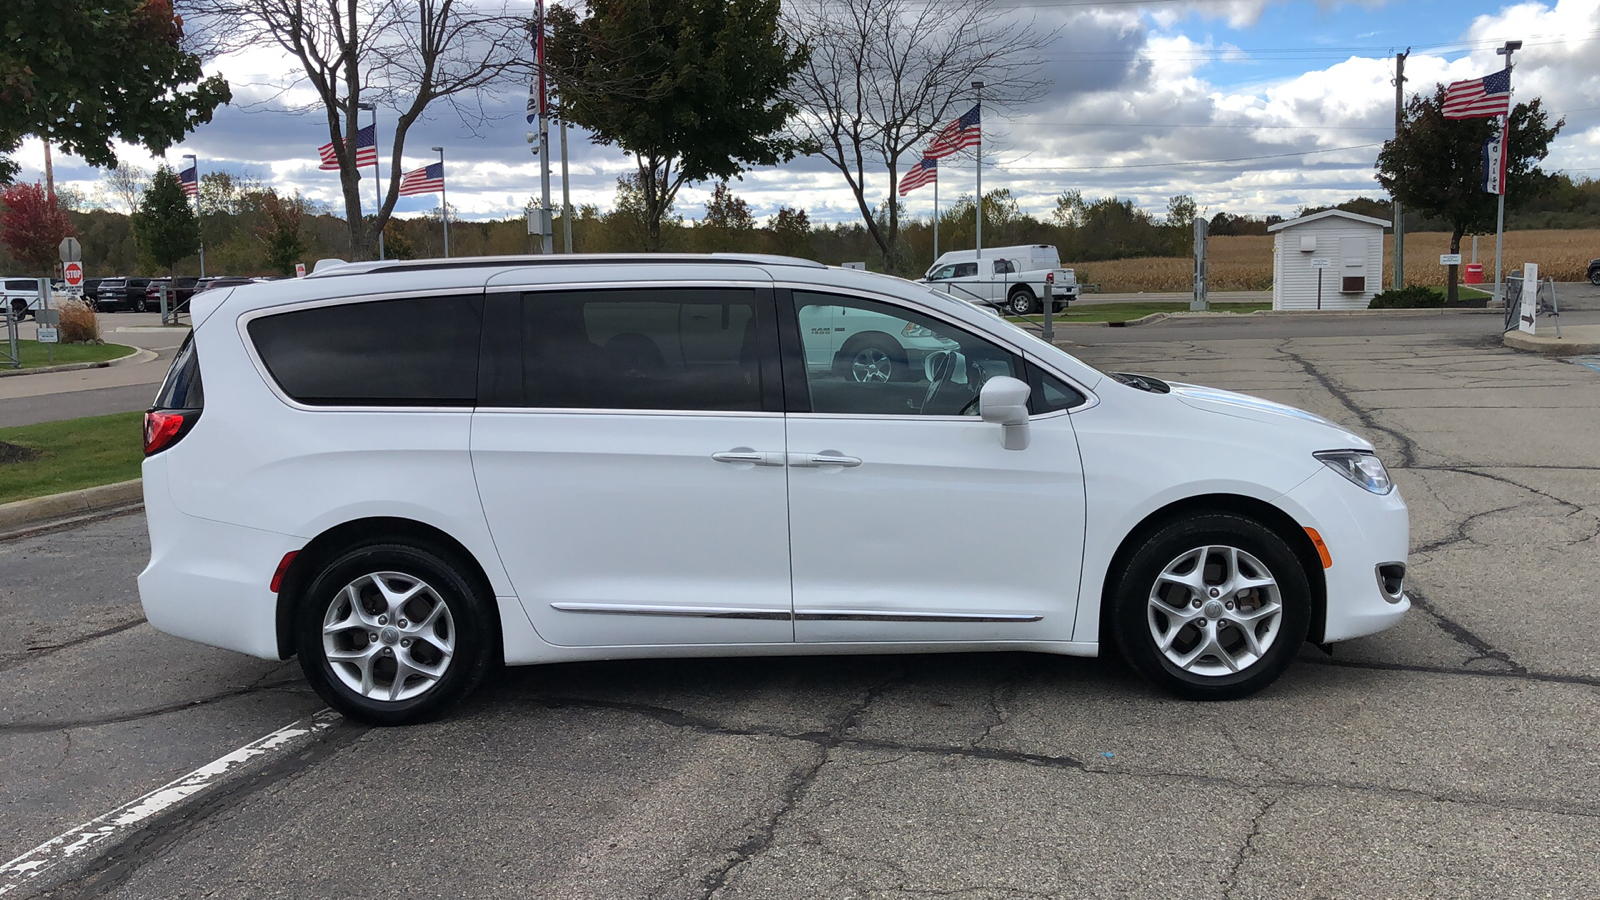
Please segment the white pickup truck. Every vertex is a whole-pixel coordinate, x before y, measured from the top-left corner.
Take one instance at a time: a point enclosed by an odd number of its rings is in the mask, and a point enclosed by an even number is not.
[[[987,304],[1015,315],[1026,315],[1040,311],[1047,282],[1052,287],[1053,311],[1058,312],[1078,297],[1079,290],[1073,270],[1061,268],[1058,250],[1052,245],[1023,245],[1007,247],[985,248],[980,258],[974,250],[953,251],[940,255],[921,281],[929,287],[975,303]]]

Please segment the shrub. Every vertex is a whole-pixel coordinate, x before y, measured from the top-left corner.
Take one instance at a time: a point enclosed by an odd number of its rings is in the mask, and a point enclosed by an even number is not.
[[[59,305],[59,338],[64,343],[100,343],[102,339],[95,310],[87,302],[77,299],[63,300]]]
[[[1444,296],[1427,287],[1416,285],[1412,285],[1398,289],[1391,289],[1375,295],[1369,306],[1370,309],[1392,309],[1443,308],[1445,300]]]

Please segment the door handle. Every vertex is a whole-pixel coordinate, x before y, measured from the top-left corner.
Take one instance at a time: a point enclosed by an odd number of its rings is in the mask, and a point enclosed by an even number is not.
[[[786,464],[784,453],[773,451],[760,451],[745,447],[737,447],[730,450],[714,453],[710,457],[715,461],[723,463],[759,466],[780,467]]]
[[[836,451],[823,451],[818,453],[806,454],[789,454],[788,464],[793,467],[804,467],[817,468],[831,466],[835,466],[847,468],[860,466],[863,462],[860,458],[842,454]]]

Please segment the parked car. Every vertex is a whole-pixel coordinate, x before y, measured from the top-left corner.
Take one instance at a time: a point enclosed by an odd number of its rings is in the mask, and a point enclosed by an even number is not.
[[[98,308],[98,297],[99,285],[107,279],[101,278],[88,278],[83,281],[81,291],[81,295],[84,301],[88,303],[91,307]]]
[[[1593,259],[1588,263],[1587,272],[1587,277],[1591,284],[1600,286],[1600,259]]]
[[[159,310],[161,306],[161,292],[170,287],[172,292],[168,299],[169,307],[181,306],[189,301],[197,289],[199,278],[192,276],[179,276],[175,278],[160,278],[151,280],[145,290],[145,305],[152,310]]]
[[[403,724],[434,715],[467,693],[492,664],[679,656],[1023,650],[1092,657],[1110,641],[1142,676],[1184,698],[1230,700],[1276,680],[1305,643],[1336,643],[1389,628],[1407,612],[1408,510],[1369,441],[1316,415],[1259,398],[1137,375],[1103,373],[996,317],[910,281],[772,256],[728,256],[594,257],[323,263],[308,278],[195,296],[192,329],[146,417],[143,483],[151,556],[137,583],[148,622],[169,634],[273,660],[297,655],[310,685],[337,710],[373,723]],[[921,355],[921,365],[861,378],[849,349],[856,318]],[[995,534],[1021,535],[1049,550],[995,553]]]
[[[981,254],[974,250],[951,251],[941,255],[926,273],[922,281],[935,289],[972,302],[994,306],[1015,315],[1027,315],[1041,311],[1047,284],[1053,299],[1053,311],[1060,311],[1079,296],[1074,270],[1061,268],[1059,254],[1054,246],[1038,244],[984,249]]]
[[[254,277],[234,276],[213,276],[199,279],[193,293],[197,293],[216,288],[235,287],[253,283],[260,280]]]
[[[0,291],[3,291],[3,306],[10,311],[12,316],[18,320],[22,320],[39,309],[41,305],[38,279],[28,278],[7,278],[0,278]]]
[[[95,304],[98,311],[130,310],[136,312],[147,312],[146,289],[152,279],[140,277],[117,276],[103,279],[96,293]]]

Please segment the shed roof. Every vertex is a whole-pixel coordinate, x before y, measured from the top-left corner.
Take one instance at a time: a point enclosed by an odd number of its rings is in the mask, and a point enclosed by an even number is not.
[[[1392,226],[1392,222],[1372,217],[1364,216],[1337,209],[1332,209],[1271,225],[1266,229],[1270,233],[1305,224],[1329,217],[1339,217],[1363,223],[1386,227]]]

